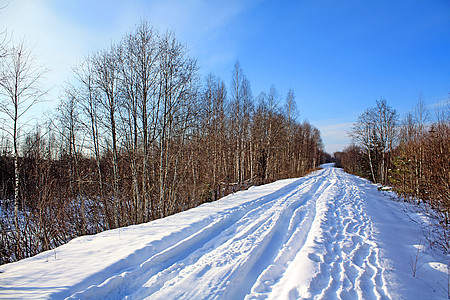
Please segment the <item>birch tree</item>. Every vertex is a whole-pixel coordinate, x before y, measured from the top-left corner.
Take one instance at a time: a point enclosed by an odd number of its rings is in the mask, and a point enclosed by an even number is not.
[[[114,228],[114,223],[109,208],[104,190],[104,175],[100,164],[101,158],[101,147],[100,138],[102,134],[101,126],[101,116],[98,108],[100,104],[99,95],[100,97],[99,91],[95,83],[94,62],[93,57],[87,56],[83,62],[74,69],[74,74],[77,81],[77,101],[80,107],[80,120],[83,130],[86,135],[89,146],[95,161],[97,179],[95,179],[98,185],[98,195],[103,203],[102,207],[103,211],[103,215],[106,220],[106,228]]]
[[[188,101],[195,99],[195,83],[197,79],[197,71],[198,69],[196,60],[187,56],[187,48],[177,40],[172,33],[168,32],[160,39],[160,52],[158,60],[158,102],[161,106],[159,120],[159,170],[158,174],[159,180],[159,198],[157,210],[160,216],[166,216],[173,207],[176,195],[175,187],[178,183],[178,165],[185,140],[186,127],[192,107]]]
[[[239,185],[244,182],[245,172],[244,164],[246,140],[248,138],[249,134],[251,118],[251,113],[253,109],[252,96],[250,86],[250,82],[244,74],[239,62],[238,60],[233,67],[230,97],[230,123],[231,135],[235,145],[234,155],[235,165],[235,179]]]
[[[109,132],[112,157],[111,161],[112,165],[113,180],[112,184],[113,192],[113,210],[114,226],[119,228],[120,224],[119,214],[123,218],[124,211],[119,192],[118,148],[117,121],[118,116],[117,115],[120,104],[119,89],[119,80],[118,57],[119,53],[116,46],[112,46],[108,51],[104,51],[93,57],[94,70],[94,83],[100,92],[99,97],[99,102],[104,112],[104,124]]]
[[[14,168],[14,211],[15,227],[17,240],[19,240],[19,199],[20,193],[19,188],[20,184],[19,171],[19,147],[20,131],[27,122],[24,122],[25,114],[36,104],[42,100],[46,92],[41,86],[41,81],[47,70],[43,67],[37,64],[31,50],[23,42],[15,46],[8,48],[6,56],[1,59],[0,72],[0,111],[2,114],[2,129],[12,138],[13,146]],[[21,257],[20,251],[17,251],[17,255]]]
[[[149,220],[149,211],[153,210],[152,203],[150,196],[150,172],[149,168],[150,152],[150,147],[156,139],[157,135],[158,116],[160,107],[157,95],[157,65],[160,52],[159,38],[155,29],[149,25],[146,21],[142,21],[134,32],[126,37],[123,42],[124,52],[123,60],[121,64],[122,86],[129,107],[132,111],[133,145],[133,152],[136,153],[138,146],[138,140],[142,140],[142,192],[139,196],[139,188],[137,185],[137,170],[133,171],[134,188],[138,211],[137,216],[140,222]],[[136,168],[137,162],[134,162]]]

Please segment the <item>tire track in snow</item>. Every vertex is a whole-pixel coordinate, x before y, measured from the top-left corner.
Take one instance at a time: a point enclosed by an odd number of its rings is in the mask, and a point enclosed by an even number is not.
[[[289,264],[294,258],[298,251],[303,247],[315,216],[316,212],[316,202],[320,195],[329,188],[330,183],[325,180],[319,187],[311,186],[311,190],[307,193],[298,195],[297,196],[303,199],[308,199],[305,204],[297,208],[290,219],[289,229],[286,232],[284,241],[279,248],[275,258],[260,274],[257,280],[251,289],[251,293],[246,296],[246,299],[264,299],[268,297],[272,291],[274,285],[278,283],[284,274]]]
[[[117,299],[127,296],[141,298],[163,288],[160,282],[167,282],[171,278],[176,277],[180,270],[188,270],[187,266],[191,265],[220,245],[230,246],[229,238],[243,236],[241,232],[242,228],[246,228],[245,236],[253,237],[252,233],[262,228],[264,220],[254,223],[254,219],[264,211],[268,211],[273,204],[302,189],[311,189],[311,184],[318,181],[321,175],[318,174],[300,179],[275,192],[219,215],[217,219],[198,231],[190,235],[149,258],[136,267],[127,270],[109,278],[99,285],[93,285],[82,291],[74,294],[69,299],[75,299],[94,298],[98,299],[107,297]],[[207,267],[199,271],[198,274],[208,272]],[[253,226],[243,225],[245,220]]]
[[[144,288],[129,297],[139,299],[150,296],[157,299],[167,297],[182,299],[193,299],[215,297],[230,299],[239,299],[249,292],[256,278],[273,258],[277,251],[278,246],[286,235],[289,225],[289,221],[294,211],[300,206],[304,205],[304,199],[294,197],[302,191],[307,190],[307,194],[317,192],[316,186],[324,184],[314,178],[296,189],[292,192],[269,203],[269,207],[263,207],[246,215],[234,225],[229,228],[235,233],[223,243],[213,239],[210,243],[214,246],[207,251],[200,250],[200,256],[193,254],[189,259],[196,261],[191,265],[183,265],[183,269],[179,272],[171,272],[179,266],[163,271],[169,276],[163,277],[151,278]],[[207,286],[208,294],[201,294],[206,289],[190,290],[180,290],[178,285],[187,286],[198,281]],[[165,283],[163,287],[152,284],[161,281],[162,278]],[[197,279],[201,273],[201,280]]]

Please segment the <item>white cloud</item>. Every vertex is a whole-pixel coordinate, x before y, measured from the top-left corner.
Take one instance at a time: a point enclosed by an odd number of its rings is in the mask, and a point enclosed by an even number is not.
[[[320,130],[322,139],[324,143],[325,147],[325,151],[331,154],[337,151],[341,151],[347,146],[351,143],[351,141],[347,134],[353,125],[353,123],[345,122],[341,122],[333,123],[338,120],[329,120],[318,122],[314,125]]]
[[[427,105],[427,106],[429,109],[440,110],[440,109],[448,107],[450,104],[450,94],[446,97],[444,96],[440,97],[436,97],[437,101],[431,104]]]

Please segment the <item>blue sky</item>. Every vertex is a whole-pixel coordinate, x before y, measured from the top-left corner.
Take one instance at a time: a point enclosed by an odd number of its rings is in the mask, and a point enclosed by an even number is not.
[[[52,98],[57,98],[59,86],[70,77],[72,67],[85,56],[100,49],[104,49],[134,28],[142,17],[162,31],[173,30],[179,39],[187,45],[192,56],[197,58],[203,75],[213,72],[229,85],[233,64],[239,60],[249,80],[255,96],[275,85],[283,100],[289,88],[294,89],[300,114],[299,121],[307,120],[320,129],[328,153],[340,150],[351,142],[346,135],[352,124],[365,109],[374,105],[377,99],[383,98],[402,115],[413,109],[420,95],[431,108],[448,99],[450,90],[450,0],[410,1],[330,1],[323,0],[293,1],[189,1],[161,0],[157,1],[33,0],[0,0],[0,7],[5,6],[0,12],[0,30],[6,29],[13,40],[25,39],[32,45],[40,61],[52,70],[47,77],[47,84],[53,86]],[[49,107],[58,101],[54,100],[44,104]]]

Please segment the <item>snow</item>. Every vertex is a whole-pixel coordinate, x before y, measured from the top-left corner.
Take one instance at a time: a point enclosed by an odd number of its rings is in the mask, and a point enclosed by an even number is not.
[[[391,299],[446,299],[448,288],[447,256],[429,248],[417,218],[424,218],[418,213],[406,214],[405,210],[411,211],[413,207],[391,199],[391,193],[380,191],[368,181],[346,173],[329,164],[322,169],[303,178],[282,180],[236,193],[182,213],[148,223],[107,231],[96,235],[80,237],[58,248],[18,262],[0,266],[0,298],[95,299],[277,299],[327,299],[334,298]]]

